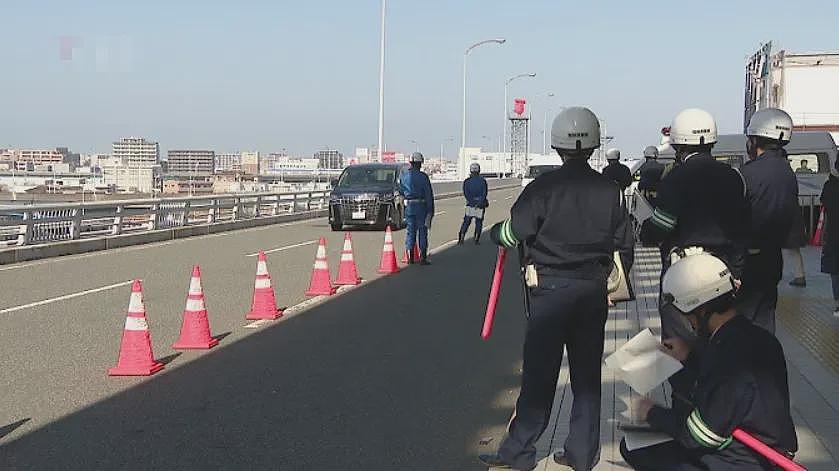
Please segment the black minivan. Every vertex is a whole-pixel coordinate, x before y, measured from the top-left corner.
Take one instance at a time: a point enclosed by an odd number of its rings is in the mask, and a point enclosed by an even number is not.
[[[376,164],[353,165],[345,168],[338,179],[333,181],[329,207],[329,222],[333,231],[339,231],[346,226],[371,226],[383,229],[388,225],[395,229],[404,228],[404,199],[400,189],[400,175],[406,166],[398,164]]]

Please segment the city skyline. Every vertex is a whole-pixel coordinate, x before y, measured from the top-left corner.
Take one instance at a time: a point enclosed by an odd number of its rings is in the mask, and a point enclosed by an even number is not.
[[[0,148],[50,148],[64,145],[82,153],[104,153],[114,136],[137,135],[157,140],[163,149],[214,149],[223,153],[247,147],[269,153],[285,147],[292,155],[307,156],[328,147],[350,156],[356,147],[375,147],[377,125],[379,1],[348,4],[334,1],[317,4],[245,2],[245,7],[224,3],[183,1],[175,5],[152,0],[125,22],[126,7],[87,1],[69,5],[55,1],[3,6],[5,17],[18,19],[0,31],[0,38],[20,46],[0,51],[0,60],[16,73],[0,77],[11,113],[0,118]],[[593,5],[563,5],[537,0],[523,5],[497,1],[446,2],[435,0],[418,4],[394,1],[389,5],[385,95],[385,150],[411,152],[417,144],[425,154],[438,155],[441,143],[448,158],[455,157],[460,125],[460,77],[464,47],[487,37],[506,37],[504,46],[475,51],[469,58],[469,145],[493,149],[500,137],[504,79],[522,72],[535,72],[537,77],[512,84],[509,98],[525,97],[533,108],[532,149],[540,150],[544,114],[549,103],[553,114],[562,105],[587,104],[603,119],[614,143],[630,156],[659,139],[658,132],[681,107],[704,106],[716,116],[723,132],[737,132],[742,128],[743,72],[746,59],[764,41],[775,40],[779,47],[797,51],[839,49],[839,41],[828,34],[833,23],[818,1],[806,1],[783,17],[775,13],[785,5],[776,0],[756,4],[710,1],[700,11],[665,9],[650,1],[613,5],[606,10]]]

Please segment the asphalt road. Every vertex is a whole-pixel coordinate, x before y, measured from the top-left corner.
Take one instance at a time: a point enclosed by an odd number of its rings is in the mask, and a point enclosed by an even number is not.
[[[508,267],[495,334],[489,343],[480,340],[479,333],[496,250],[487,240],[483,246],[452,246],[462,217],[462,200],[438,201],[431,246],[439,248],[430,267],[413,266],[387,278],[376,275],[383,239],[382,232],[353,231],[356,261],[366,284],[302,309],[295,316],[247,329],[244,314],[250,307],[257,251],[265,249],[280,305],[291,306],[304,302],[318,237],[327,236],[331,271],[335,274],[344,233],[331,233],[324,219],[0,267],[0,370],[3,376],[3,406],[0,410],[0,469],[256,469],[311,470],[340,469],[461,470],[482,469],[475,460],[480,440],[492,437],[497,445],[498,425],[506,423],[510,410],[498,402],[517,386],[523,328],[520,289],[512,263]],[[149,378],[110,378],[104,373],[115,364],[130,288],[124,281],[142,278],[155,355],[168,361],[165,371]],[[200,264],[213,334],[224,336],[220,346],[208,352],[176,352],[169,346],[177,339],[192,265]],[[504,218],[518,190],[492,191],[487,225]],[[395,235],[398,248],[404,239],[402,230]]]

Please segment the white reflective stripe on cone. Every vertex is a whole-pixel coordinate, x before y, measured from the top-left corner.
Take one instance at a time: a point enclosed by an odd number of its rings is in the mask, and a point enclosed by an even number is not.
[[[315,270],[324,270],[328,269],[328,265],[326,261],[322,260],[317,260],[314,265]]]
[[[203,299],[188,299],[186,305],[186,311],[201,311],[205,310]]]
[[[343,250],[346,251],[351,251],[352,249],[352,245],[350,240],[348,239],[347,238],[344,242]]]
[[[267,275],[268,273],[267,266],[266,262],[262,261],[258,261],[257,271],[257,275]]]
[[[128,312],[135,313],[145,313],[145,309],[144,306],[141,292],[132,292],[130,298]]]
[[[257,278],[255,281],[255,288],[257,289],[261,289],[270,288],[271,286],[271,282],[270,278]]]
[[[326,256],[326,250],[324,245],[319,245],[317,252],[316,257],[320,259],[324,259]]]
[[[389,253],[394,252],[394,247],[392,246],[386,246],[383,251],[385,253]]]
[[[201,294],[202,290],[201,282],[200,278],[194,277],[192,277],[190,283],[189,294]]]
[[[148,331],[148,324],[146,319],[141,317],[134,317],[128,316],[126,318],[124,330],[129,331]]]
[[[343,253],[341,257],[341,261],[353,261],[353,254],[351,253]]]

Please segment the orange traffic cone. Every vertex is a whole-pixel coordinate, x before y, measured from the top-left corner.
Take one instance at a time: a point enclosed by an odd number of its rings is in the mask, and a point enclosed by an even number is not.
[[[420,250],[418,244],[418,242],[415,242],[413,250],[413,259],[414,263],[419,261],[421,257]],[[407,265],[408,261],[408,254],[407,249],[403,254],[402,263]]]
[[[345,238],[339,269],[338,276],[335,282],[336,285],[359,285],[361,280],[358,274],[357,267],[354,261],[351,234],[347,231]]]
[[[326,241],[322,237],[319,242],[309,288],[306,292],[306,296],[310,296],[331,295],[337,291],[331,284],[330,275],[326,253]]]
[[[148,376],[163,369],[164,365],[154,359],[142,293],[142,286],[140,280],[135,280],[133,284],[117,365],[107,371],[109,376]]]
[[[251,311],[246,316],[246,320],[272,320],[280,318],[283,314],[282,310],[278,309],[276,306],[275,292],[272,286],[270,274],[268,272],[266,258],[264,252],[260,251],[258,255],[258,261],[254,292]]]
[[[380,266],[378,273],[383,274],[391,274],[399,272],[399,268],[397,264],[394,248],[391,230],[389,225],[386,229],[384,244],[383,249]]]
[[[825,215],[825,211],[824,206],[822,206],[817,224],[816,229],[810,242],[810,245],[815,246],[821,246],[823,241],[822,240],[824,224]]]
[[[173,344],[172,349],[209,349],[217,345],[219,341],[211,336],[208,318],[201,281],[200,268],[196,265],[193,269],[185,309],[183,313],[183,321],[179,339]]]

